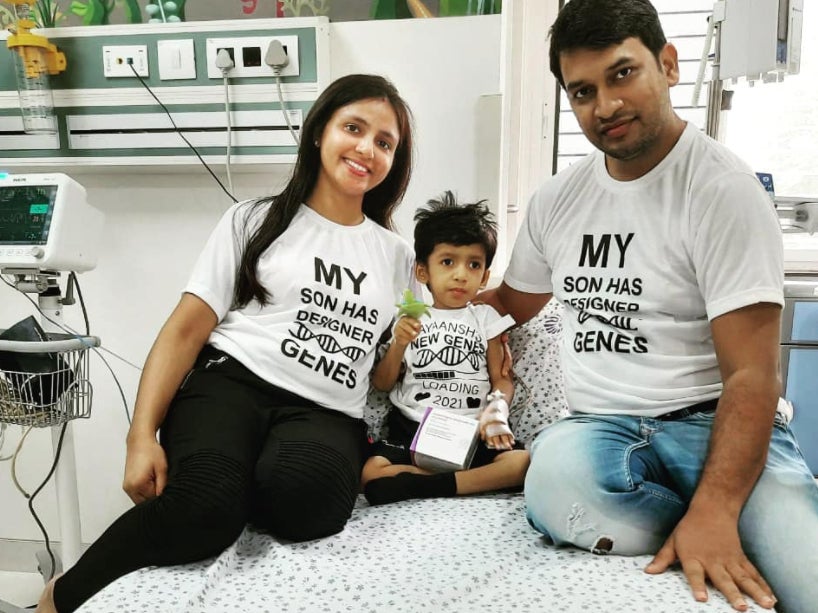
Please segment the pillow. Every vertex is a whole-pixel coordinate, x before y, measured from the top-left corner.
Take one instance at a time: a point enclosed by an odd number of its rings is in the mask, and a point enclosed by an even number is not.
[[[509,421],[517,439],[528,446],[537,434],[545,427],[568,414],[559,357],[562,323],[563,305],[552,299],[538,315],[521,327],[513,329],[509,334],[509,344],[513,360],[513,377],[515,385],[515,394],[511,404]],[[363,417],[368,426],[369,435],[372,440],[380,440],[385,434],[385,418],[391,405],[387,393],[370,388],[365,405]]]
[[[367,425],[368,429],[368,435],[371,441],[377,441],[382,439],[386,434],[386,428],[385,424],[386,416],[391,406],[389,398],[389,393],[377,390],[370,386],[363,412],[363,418]]]
[[[512,355],[515,394],[510,410],[510,424],[517,439],[528,446],[542,429],[568,414],[560,358],[560,344],[564,306],[555,299],[551,299],[538,315],[522,326],[511,331],[509,335],[509,344]]]

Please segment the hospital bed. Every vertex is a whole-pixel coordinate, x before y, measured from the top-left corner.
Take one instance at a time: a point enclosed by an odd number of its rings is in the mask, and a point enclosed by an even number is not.
[[[215,558],[192,564],[135,571],[109,586],[78,609],[80,613],[179,612],[191,613],[288,612],[355,612],[390,613],[431,611],[465,612],[504,609],[520,612],[553,612],[702,613],[733,610],[719,593],[711,593],[709,603],[695,603],[682,573],[677,568],[657,577],[642,572],[651,556],[627,557],[594,555],[577,549],[553,547],[525,522],[523,494],[502,494],[445,499],[417,500],[371,508],[361,496],[345,529],[335,536],[302,543],[286,542],[248,527],[231,547]],[[552,301],[537,318],[512,333],[511,344],[519,381],[511,420],[518,438],[528,443],[540,429],[566,414],[556,344],[561,327],[561,306]],[[372,396],[366,417],[376,435],[387,408],[382,397]]]

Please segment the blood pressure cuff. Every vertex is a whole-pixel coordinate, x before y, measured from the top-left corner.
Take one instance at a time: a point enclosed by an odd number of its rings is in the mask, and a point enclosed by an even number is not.
[[[0,372],[17,400],[27,405],[48,406],[54,404],[65,391],[74,384],[74,374],[65,359],[57,353],[28,353],[8,351],[0,351]],[[10,341],[41,342],[50,340],[34,317],[30,316],[0,333],[0,340]]]

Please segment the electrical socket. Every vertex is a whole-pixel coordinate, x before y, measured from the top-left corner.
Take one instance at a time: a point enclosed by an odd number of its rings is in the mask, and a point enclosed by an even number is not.
[[[279,40],[285,49],[288,57],[288,63],[280,72],[280,76],[299,76],[299,36],[294,36],[257,36],[222,38],[210,38],[206,40],[206,57],[208,77],[212,79],[222,79],[222,72],[216,65],[216,59],[219,49],[224,48],[230,50],[235,66],[228,71],[228,76],[232,78],[243,77],[271,77],[275,75],[273,68],[264,63],[264,58],[271,40]]]
[[[149,77],[148,62],[148,54],[147,45],[114,45],[114,46],[102,46],[103,60],[103,71],[105,77],[134,77],[134,73],[131,68],[131,64],[140,77]]]

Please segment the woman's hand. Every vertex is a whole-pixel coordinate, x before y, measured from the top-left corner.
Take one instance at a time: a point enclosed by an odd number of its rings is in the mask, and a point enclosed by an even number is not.
[[[167,477],[167,460],[164,450],[154,437],[146,436],[137,440],[129,440],[127,451],[123,489],[136,505],[137,504],[160,495],[164,489]]]

